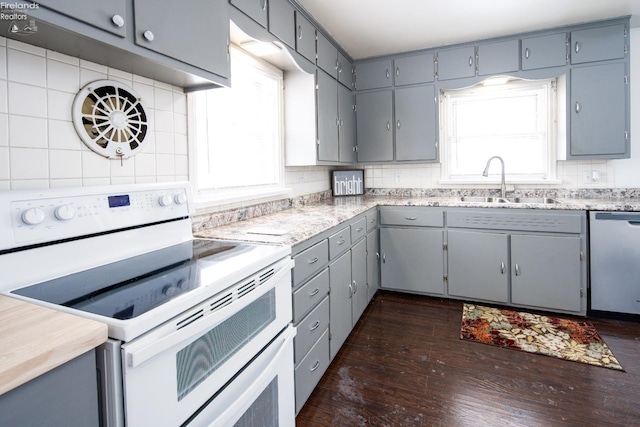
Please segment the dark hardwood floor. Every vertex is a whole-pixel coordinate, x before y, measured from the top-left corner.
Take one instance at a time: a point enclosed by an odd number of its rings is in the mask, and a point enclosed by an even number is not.
[[[387,292],[379,292],[336,357],[296,419],[297,427],[346,426],[614,426],[640,426],[640,323],[598,318],[590,318],[626,372],[619,371],[461,340],[459,336],[462,310],[462,302]]]

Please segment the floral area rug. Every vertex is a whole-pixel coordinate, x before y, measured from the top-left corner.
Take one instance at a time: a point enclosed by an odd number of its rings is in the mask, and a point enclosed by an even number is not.
[[[621,366],[592,324],[587,321],[576,321],[547,316],[470,304],[464,304],[460,338],[507,348],[520,350],[613,369],[623,370]]]

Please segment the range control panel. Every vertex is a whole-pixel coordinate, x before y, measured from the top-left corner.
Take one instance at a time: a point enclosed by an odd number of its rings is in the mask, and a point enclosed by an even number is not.
[[[193,204],[189,183],[167,183],[165,184],[137,184],[126,186],[90,187],[62,189],[10,191],[0,194],[0,235],[5,236],[0,238],[0,250],[105,232],[180,218],[189,217],[193,210]]]

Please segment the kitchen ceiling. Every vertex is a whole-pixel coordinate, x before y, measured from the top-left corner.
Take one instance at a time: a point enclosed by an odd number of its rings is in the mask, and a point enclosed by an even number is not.
[[[395,0],[297,0],[354,59],[358,59],[502,36],[585,22],[632,15],[631,27],[640,26],[640,0]]]

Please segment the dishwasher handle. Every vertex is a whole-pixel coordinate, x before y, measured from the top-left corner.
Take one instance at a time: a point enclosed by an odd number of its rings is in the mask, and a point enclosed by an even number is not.
[[[603,212],[599,212],[595,214],[595,220],[600,221],[600,220],[615,221],[624,221],[628,222],[632,225],[640,226],[640,213],[619,213]]]

